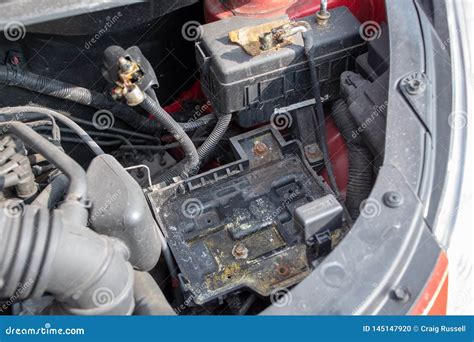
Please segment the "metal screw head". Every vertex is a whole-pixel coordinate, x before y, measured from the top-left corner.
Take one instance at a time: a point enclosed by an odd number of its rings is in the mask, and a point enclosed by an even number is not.
[[[309,144],[311,145],[306,145],[304,148],[305,155],[309,161],[310,162],[315,162],[322,159],[322,153],[318,146],[315,144]]]
[[[253,154],[258,157],[263,157],[267,154],[268,150],[268,148],[266,144],[262,142],[258,141],[257,140],[254,144],[253,149]]]
[[[277,267],[277,271],[279,275],[284,276],[288,276],[290,273],[290,268],[285,265],[278,265]]]
[[[20,65],[21,61],[21,58],[17,55],[15,55],[11,57],[10,62],[13,65]]]
[[[425,87],[425,86],[424,82],[421,79],[415,78],[408,80],[406,84],[406,89],[408,93],[412,95],[416,95],[424,91]]]
[[[401,194],[395,191],[390,191],[386,193],[385,193],[383,197],[384,204],[391,208],[395,208],[400,206],[403,202],[403,198]]]
[[[326,11],[326,12],[319,11],[316,13],[316,17],[317,23],[319,26],[326,26],[329,20],[331,15],[330,12]]]
[[[119,67],[122,72],[128,72],[131,70],[133,65],[132,62],[128,60],[124,57],[120,57],[118,61],[118,63]]]
[[[400,287],[397,287],[391,291],[392,297],[396,300],[401,302],[404,303],[408,302],[410,299],[410,293],[407,288],[398,286]]]
[[[238,243],[233,247],[232,254],[236,259],[244,259],[248,257],[248,250],[242,243]]]

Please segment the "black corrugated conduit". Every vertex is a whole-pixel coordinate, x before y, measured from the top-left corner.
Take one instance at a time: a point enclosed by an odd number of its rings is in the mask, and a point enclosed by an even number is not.
[[[192,141],[186,133],[181,127],[160,105],[158,101],[155,101],[146,95],[145,96],[145,100],[139,105],[145,110],[155,117],[162,125],[166,129],[173,135],[177,142],[179,142],[185,154],[185,161],[181,173],[185,177],[194,170],[197,169],[200,163],[200,159],[197,151]]]
[[[347,146],[349,155],[349,178],[347,187],[345,204],[351,216],[354,220],[359,216],[361,203],[369,197],[373,184],[373,180],[374,176],[372,163],[373,157],[371,152],[362,139],[362,137],[358,130],[358,127],[354,119],[352,118],[345,100],[338,100],[333,103],[332,110],[332,116]]]
[[[74,102],[100,110],[108,110],[114,115],[140,132],[152,134],[156,132],[160,128],[159,123],[139,114],[132,108],[117,102],[105,95],[91,90],[30,72],[11,65],[0,65],[0,83],[26,89],[45,95]],[[179,123],[185,131],[191,131],[208,124],[212,121],[210,117],[206,117],[189,123]]]
[[[222,139],[230,124],[232,118],[232,114],[227,114],[219,117],[215,127],[209,136],[197,150],[201,166],[206,161],[211,157],[219,143]],[[160,178],[160,182],[172,183],[174,178],[180,175],[182,175],[182,171],[185,163],[181,162],[169,170]],[[192,171],[191,175],[198,172],[199,168],[198,167],[193,170]]]

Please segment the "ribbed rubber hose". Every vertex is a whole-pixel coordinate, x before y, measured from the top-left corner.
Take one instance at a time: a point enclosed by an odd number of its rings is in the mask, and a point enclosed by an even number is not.
[[[54,314],[77,314],[86,315],[109,314],[131,314],[134,308],[133,289],[133,268],[127,261],[130,253],[127,247],[119,240],[99,235],[86,226],[88,212],[81,203],[88,197],[86,173],[79,164],[24,123],[12,121],[0,125],[5,134],[13,134],[26,145],[42,155],[64,173],[70,179],[65,201],[51,213],[47,208],[31,205],[23,205],[21,215],[11,215],[7,207],[0,211],[0,261],[0,278],[2,282],[0,289],[0,297],[21,299],[38,298],[46,293],[54,295],[56,300],[46,312]],[[17,292],[20,285],[24,291]]]
[[[162,108],[158,102],[145,95],[145,100],[139,105],[145,110],[155,117],[162,125],[167,130],[173,135],[177,142],[179,142],[185,154],[185,162],[180,174],[185,177],[198,168],[200,163],[200,159],[197,151],[191,139],[176,121]]]
[[[227,130],[230,124],[232,117],[231,113],[220,117],[213,130],[209,136],[204,142],[198,149],[199,159],[200,157],[201,162],[205,162],[212,154],[215,150],[220,141],[223,137]]]
[[[232,118],[232,114],[227,114],[220,117],[213,130],[209,136],[204,142],[197,150],[199,158],[201,164],[207,161],[211,156],[215,150],[220,141],[223,137],[229,126]],[[159,180],[161,182],[171,183],[175,177],[179,176],[182,172],[184,165],[182,162],[180,162],[172,168],[165,173]],[[198,168],[194,171],[197,172]]]
[[[26,89],[42,94],[78,103],[98,109],[103,109],[111,111],[116,116],[136,129],[143,132],[149,133],[153,133],[159,128],[158,124],[137,113],[131,108],[123,106],[104,95],[82,87],[75,86],[71,84],[23,70],[17,67],[7,66],[0,66],[0,83],[14,86]]]
[[[69,180],[64,174],[60,174],[54,178],[42,191],[35,199],[31,204],[34,205],[44,207],[51,209],[59,202],[64,195],[69,185]]]
[[[212,122],[215,121],[215,117],[212,113],[201,117],[198,120],[186,122],[179,122],[179,124],[183,129],[185,132],[189,132],[194,131],[202,127],[206,126]]]
[[[346,206],[351,216],[354,220],[359,216],[361,203],[369,197],[372,187],[374,178],[372,164],[373,156],[369,149],[365,144],[359,131],[355,120],[351,117],[348,106],[344,100],[338,100],[333,103],[332,110],[332,116],[337,126],[343,137],[348,149],[349,159],[349,178],[346,193]]]
[[[57,98],[74,102],[100,110],[107,110],[111,112],[120,119],[140,132],[151,134],[155,133],[160,127],[157,121],[150,120],[146,117],[139,114],[134,109],[117,102],[103,94],[91,90],[37,74],[12,66],[6,66],[0,65],[0,83],[14,86]],[[209,123],[209,121],[201,120],[197,120],[193,123],[182,123],[184,131],[194,130]]]
[[[2,263],[0,269],[2,284],[0,291],[0,298],[14,298],[20,300],[41,298],[45,294],[52,294],[56,300],[41,314],[68,315],[122,315],[131,314],[134,308],[133,289],[133,268],[127,260],[129,252],[126,246],[119,240],[100,235],[80,223],[61,209],[50,212],[47,208],[25,204],[21,216],[6,215],[4,210],[0,210],[0,232],[3,236],[0,240],[0,259]]]

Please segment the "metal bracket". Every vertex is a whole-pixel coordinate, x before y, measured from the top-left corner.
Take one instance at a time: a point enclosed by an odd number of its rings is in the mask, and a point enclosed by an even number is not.
[[[401,91],[405,98],[412,108],[424,126],[427,131],[431,134],[431,122],[427,121],[430,120],[426,114],[428,109],[426,104],[431,102],[426,97],[430,95],[430,91],[429,87],[431,83],[424,72],[415,72],[403,78],[400,82],[399,86]]]

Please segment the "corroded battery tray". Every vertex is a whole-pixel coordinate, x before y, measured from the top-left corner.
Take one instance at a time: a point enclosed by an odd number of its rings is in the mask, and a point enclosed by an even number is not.
[[[268,296],[277,288],[290,286],[302,280],[310,271],[310,263],[303,230],[294,223],[294,210],[331,192],[322,181],[301,159],[301,149],[297,142],[285,142],[278,132],[269,126],[231,138],[237,159],[235,163],[200,175],[174,186],[156,190],[149,194],[157,218],[180,270],[181,286],[198,305],[217,298],[224,298],[226,294],[244,288],[250,289],[263,296]]]

